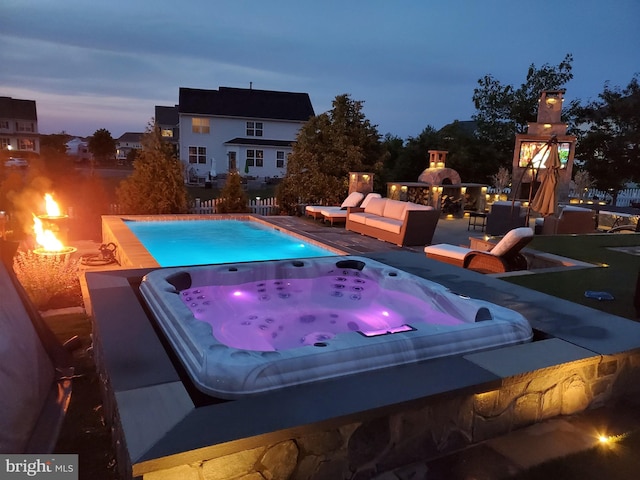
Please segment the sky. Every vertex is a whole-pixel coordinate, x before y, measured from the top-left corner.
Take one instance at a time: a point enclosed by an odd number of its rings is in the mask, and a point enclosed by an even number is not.
[[[640,0],[540,0],[527,2],[510,0],[274,0],[270,1],[240,0],[1,0],[0,5],[0,95],[36,101],[40,134],[67,133],[85,137],[104,127],[116,138],[126,132],[143,132],[153,117],[155,105],[177,105],[179,87],[214,89],[224,86],[308,93],[316,114],[330,110],[335,96],[348,93],[353,100],[364,101],[363,112],[381,135],[388,133],[405,139],[418,136],[428,125],[438,129],[456,120],[470,120],[475,111],[472,98],[479,79],[489,74],[506,86],[524,83],[529,66],[558,65],[568,53],[573,54],[573,78],[566,86],[566,100],[595,101],[606,84],[626,87],[636,73],[640,73]]]

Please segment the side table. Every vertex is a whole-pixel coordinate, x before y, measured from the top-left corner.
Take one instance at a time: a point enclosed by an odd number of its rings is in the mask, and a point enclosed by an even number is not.
[[[472,228],[475,231],[477,227],[481,229],[481,231],[485,231],[486,224],[487,214],[483,212],[475,212],[471,211],[473,212],[469,212],[468,231]]]

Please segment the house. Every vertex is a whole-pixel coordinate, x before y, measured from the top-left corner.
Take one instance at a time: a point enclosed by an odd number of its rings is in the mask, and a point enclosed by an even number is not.
[[[187,180],[192,183],[202,183],[211,177],[237,170],[244,175],[259,178],[283,177],[286,172],[286,163],[299,129],[314,113],[308,94],[264,90],[221,87],[217,90],[208,90],[185,88],[179,89],[178,120],[179,130],[178,155],[186,168]]]
[[[3,150],[10,150],[19,154],[24,153],[40,153],[40,146],[38,130],[36,103],[34,100],[26,100],[16,99],[9,97],[0,97],[0,148]]]
[[[66,153],[76,161],[81,162],[91,160],[92,156],[88,148],[88,142],[86,139],[79,137],[75,137],[66,142]]]
[[[116,159],[118,163],[122,163],[127,160],[129,153],[133,150],[142,150],[142,145],[141,140],[144,133],[132,132],[126,132],[119,137],[116,141]]]
[[[159,126],[163,139],[175,146],[176,152],[177,150],[179,135],[179,119],[178,104],[172,107],[164,106],[155,106],[155,123]]]

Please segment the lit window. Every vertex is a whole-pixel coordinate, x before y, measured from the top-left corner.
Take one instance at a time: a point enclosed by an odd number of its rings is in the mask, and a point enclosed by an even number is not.
[[[189,164],[206,164],[206,147],[194,146],[188,146],[189,154]]]
[[[249,136],[253,136],[262,137],[263,135],[263,123],[261,122],[247,121],[246,124],[246,135]]]
[[[35,142],[30,139],[22,138],[18,140],[18,148],[19,150],[30,151],[35,151]]]
[[[246,162],[247,166],[252,167],[254,166],[259,167],[263,167],[264,154],[263,150],[254,150],[250,149],[252,150],[247,150],[246,155]]]
[[[173,131],[174,130],[170,129],[163,128],[161,131],[161,136],[164,137],[169,137],[169,138],[173,137]]]
[[[283,151],[276,151],[276,167],[279,168],[284,168],[285,158],[285,152]]]
[[[205,118],[194,117],[192,120],[192,133],[206,134],[210,134],[209,118]]]
[[[10,138],[0,138],[0,148],[4,150],[9,149],[7,148],[11,145],[10,141]]]

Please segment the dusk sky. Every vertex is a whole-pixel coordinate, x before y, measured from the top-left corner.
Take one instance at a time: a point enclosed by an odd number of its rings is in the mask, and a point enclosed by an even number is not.
[[[529,65],[559,64],[568,52],[573,54],[573,79],[567,86],[566,99],[594,100],[606,85],[625,87],[640,69],[640,0],[543,0],[527,2],[509,0],[387,1],[341,0],[303,1],[184,0],[180,1],[1,0],[0,9],[0,96],[36,100],[40,134],[64,132],[85,137],[104,127],[116,138],[125,132],[142,132],[153,116],[155,105],[177,105],[179,87],[215,89],[221,86],[264,89],[309,93],[316,114],[329,110],[334,97],[347,92],[353,100],[364,100],[364,113],[382,134],[389,133],[405,138],[418,136],[427,125],[439,128],[455,120],[469,120],[475,111],[471,97],[479,79],[489,73],[504,84],[523,84]]]

